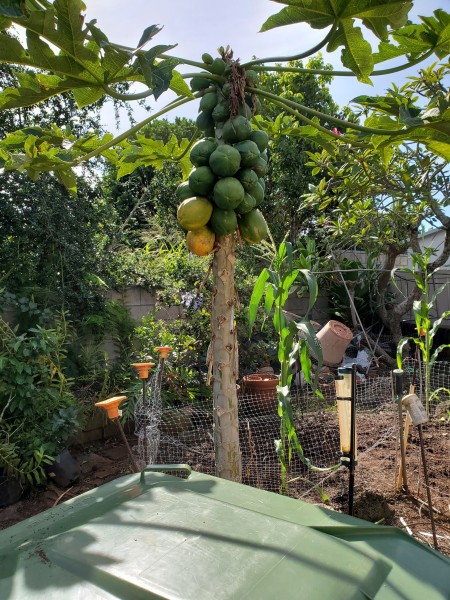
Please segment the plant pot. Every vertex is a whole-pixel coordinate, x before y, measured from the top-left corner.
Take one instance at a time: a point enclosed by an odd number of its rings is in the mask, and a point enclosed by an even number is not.
[[[353,333],[347,326],[337,321],[331,320],[316,334],[321,346],[324,364],[331,366],[338,366],[342,361],[344,353],[353,338]]]
[[[23,491],[23,487],[19,480],[5,475],[0,475],[0,507],[5,507],[15,503],[21,498]]]
[[[263,413],[276,413],[278,408],[277,391],[277,387],[279,383],[279,376],[274,374],[264,373],[257,373],[248,375],[243,377],[243,389],[242,406],[246,411],[258,414]]]
[[[67,487],[79,479],[80,475],[80,468],[77,462],[67,449],[62,451],[52,464],[46,468],[47,475],[54,483],[60,487]]]

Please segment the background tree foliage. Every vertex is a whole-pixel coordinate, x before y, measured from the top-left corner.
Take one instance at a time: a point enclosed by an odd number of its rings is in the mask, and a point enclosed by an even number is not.
[[[269,103],[262,104],[261,118],[257,122],[270,130],[272,141],[270,148],[269,192],[264,205],[276,207],[271,224],[271,231],[277,241],[281,241],[288,231],[290,241],[294,244],[299,236],[304,235],[308,227],[308,216],[303,208],[302,196],[308,192],[309,184],[316,182],[317,178],[311,175],[311,170],[305,166],[308,160],[306,152],[320,148],[311,140],[303,138],[299,127],[295,127],[295,119]],[[329,85],[333,79],[332,75],[315,75],[311,73],[287,72],[267,71],[261,73],[261,87],[277,96],[300,103],[329,115],[339,116],[339,108],[332,98]],[[328,72],[332,69],[331,65],[326,65],[320,56],[308,61],[304,69],[318,69]],[[289,65],[302,70],[304,64],[300,61],[294,61]],[[333,125],[325,121],[324,126],[333,129]]]
[[[312,188],[307,200],[307,206],[314,212],[317,223],[329,237],[329,246],[337,257],[343,250],[353,247],[379,259],[371,266],[379,267],[374,293],[379,317],[398,342],[401,336],[401,321],[421,295],[420,285],[412,286],[409,296],[400,302],[394,302],[390,286],[391,272],[399,255],[408,251],[421,252],[419,239],[424,227],[439,227],[445,231],[445,242],[427,267],[428,273],[444,265],[450,256],[450,219],[447,211],[450,201],[450,174],[447,161],[434,154],[427,144],[409,142],[366,149],[342,145],[333,149],[310,154],[309,164],[315,175],[324,175],[320,183]],[[449,64],[427,68],[400,89],[393,87],[379,105],[375,99],[364,97],[358,99],[368,121],[382,118],[388,115],[406,113],[413,119],[424,111],[421,105],[425,100],[428,113],[450,110],[450,99],[448,95]]]

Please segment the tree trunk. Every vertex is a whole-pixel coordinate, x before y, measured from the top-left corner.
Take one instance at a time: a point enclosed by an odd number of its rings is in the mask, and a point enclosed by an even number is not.
[[[210,360],[212,360],[214,427],[214,437],[216,468],[216,476],[233,481],[241,481],[242,471],[239,438],[238,404],[237,397],[236,381],[238,377],[238,359],[237,336],[235,321],[235,292],[234,277],[235,247],[234,234],[217,237],[217,249],[213,262],[213,275],[214,279],[212,300],[211,321],[211,335]]]

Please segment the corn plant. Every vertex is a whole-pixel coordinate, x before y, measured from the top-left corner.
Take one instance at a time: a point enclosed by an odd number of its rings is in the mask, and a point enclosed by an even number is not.
[[[278,359],[280,363],[280,381],[277,389],[278,405],[278,414],[280,418],[280,439],[274,442],[281,468],[281,493],[287,493],[287,469],[294,449],[302,461],[310,467],[310,462],[305,456],[295,430],[294,417],[290,400],[290,388],[292,381],[294,364],[299,361],[306,381],[316,388],[317,376],[322,365],[322,352],[313,327],[309,319],[309,314],[316,301],[318,294],[317,282],[310,270],[295,268],[293,248],[291,242],[283,241],[277,249],[273,246],[273,258],[269,268],[264,268],[258,278],[254,287],[249,306],[248,321],[251,329],[256,319],[258,308],[264,298],[263,308],[266,319],[272,314],[274,326],[278,336]],[[297,290],[302,278],[306,280],[309,294],[309,302],[306,315],[298,321],[288,320],[283,309],[289,296]],[[318,364],[315,377],[313,373],[310,352],[316,357]]]
[[[430,288],[430,281],[439,269],[429,270],[429,262],[433,252],[433,248],[425,248],[422,253],[412,253],[412,268],[402,267],[393,269],[391,276],[395,286],[399,289],[395,281],[395,272],[400,271],[408,273],[412,276],[418,289],[422,292],[422,297],[413,303],[413,312],[415,320],[417,335],[404,337],[399,341],[397,348],[397,362],[398,368],[402,368],[404,348],[409,342],[413,342],[419,350],[424,367],[424,389],[426,413],[429,414],[430,402],[442,392],[447,393],[450,397],[450,391],[446,388],[440,388],[431,392],[431,370],[439,355],[444,348],[450,347],[450,343],[441,345],[433,351],[433,340],[443,320],[450,316],[450,311],[446,311],[432,323],[430,315],[436,302],[437,296],[447,287],[447,283],[440,286],[432,294]]]

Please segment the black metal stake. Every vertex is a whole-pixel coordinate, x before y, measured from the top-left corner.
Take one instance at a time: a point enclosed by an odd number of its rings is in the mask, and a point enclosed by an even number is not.
[[[351,416],[350,439],[349,473],[348,514],[353,517],[354,486],[355,481],[356,451],[356,365],[352,364],[352,377],[351,396],[350,400],[351,406]]]
[[[432,530],[433,540],[435,549],[438,550],[438,544],[435,525],[432,502],[430,489],[429,482],[428,472],[425,453],[423,438],[422,425],[418,424],[419,437],[420,443],[422,460],[424,475],[428,504],[428,508],[430,517],[430,521]]]

